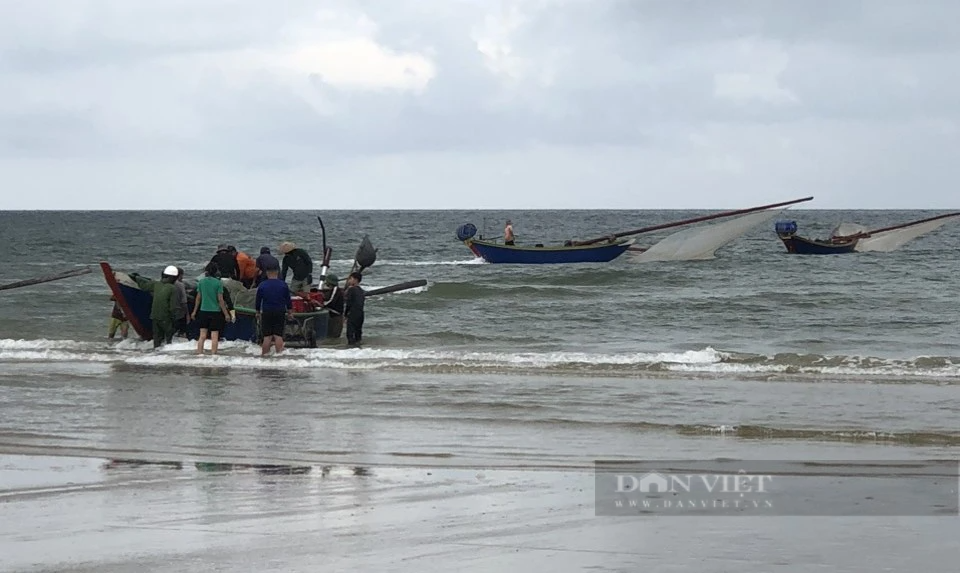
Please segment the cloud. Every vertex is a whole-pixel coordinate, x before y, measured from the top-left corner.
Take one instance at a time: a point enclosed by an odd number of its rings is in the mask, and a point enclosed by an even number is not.
[[[0,2],[0,173],[16,193],[4,194],[0,208],[169,208],[171,202],[193,207],[224,208],[222,199],[201,192],[212,187],[228,190],[232,207],[262,207],[263,193],[297,192],[310,208],[558,207],[734,207],[812,194],[818,207],[956,208],[960,83],[951,72],[960,62],[960,40],[950,27],[960,12],[955,3],[933,0],[919,4],[884,0],[864,4],[826,1],[506,0],[418,0],[398,4],[371,0],[290,0],[278,5],[249,0],[87,0],[49,0],[43,3]]]

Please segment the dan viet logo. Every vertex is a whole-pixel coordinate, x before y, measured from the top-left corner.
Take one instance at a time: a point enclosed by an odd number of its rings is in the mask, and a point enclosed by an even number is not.
[[[684,475],[664,474],[649,472],[638,478],[632,475],[617,475],[617,493],[629,493],[638,491],[642,493],[676,493],[681,492],[692,493],[698,490],[708,493],[734,493],[738,494],[755,493],[766,493],[766,485],[773,480],[771,475],[749,475],[743,472],[736,474],[690,474]]]
[[[660,509],[765,509],[773,507],[772,501],[765,498],[774,476],[769,475],[751,475],[741,471],[735,474],[676,474],[649,472],[641,475],[621,474],[616,476],[616,493],[631,499],[617,499],[614,503],[617,508]],[[639,497],[635,494],[648,494]]]

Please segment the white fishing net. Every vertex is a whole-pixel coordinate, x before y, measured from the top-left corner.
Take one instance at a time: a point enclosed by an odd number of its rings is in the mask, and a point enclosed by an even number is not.
[[[642,253],[630,252],[631,260],[638,262],[696,260],[713,259],[715,251],[738,238],[753,228],[772,219],[783,212],[782,209],[753,213],[727,221],[687,229],[668,236]]]
[[[861,239],[856,247],[856,251],[865,252],[891,252],[899,248],[908,242],[922,235],[930,232],[949,222],[960,220],[960,215],[954,216],[909,226],[899,229],[874,234],[869,237]]]

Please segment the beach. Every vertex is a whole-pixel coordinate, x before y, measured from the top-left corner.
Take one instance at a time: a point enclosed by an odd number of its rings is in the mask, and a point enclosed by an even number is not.
[[[427,287],[368,300],[363,349],[332,342],[263,359],[252,343],[228,342],[219,356],[196,356],[188,340],[154,350],[150,341],[105,339],[110,297],[102,276],[90,275],[2,293],[0,307],[0,570],[5,571],[424,571],[898,571],[954,571],[960,530],[956,508],[960,363],[955,315],[956,287],[942,253],[960,245],[958,229],[946,227],[895,252],[819,258],[786,255],[770,229],[756,229],[708,261],[520,268],[478,264],[452,236],[454,225],[476,213],[346,213],[328,222],[338,273],[359,241],[357,229],[390,229],[389,239],[370,236],[382,251],[363,281],[367,289],[425,277]],[[168,263],[196,271],[224,238],[207,239],[191,215],[1,214],[0,236],[10,247],[0,255],[11,282],[107,259],[118,270],[154,276]],[[708,472],[732,461],[772,475],[777,488],[768,511],[636,511],[614,516],[602,507],[596,463],[645,461],[662,471],[696,466]],[[514,214],[515,225],[550,239],[560,226],[584,236],[597,227],[623,228],[679,218],[676,213],[569,212],[553,227],[547,214]],[[284,212],[273,236],[251,233],[251,213],[222,213],[222,231],[247,250],[305,234],[299,214]],[[804,214],[825,229],[831,221],[871,218],[876,225],[917,214],[808,212]],[[48,246],[41,260],[28,256],[36,243]]]

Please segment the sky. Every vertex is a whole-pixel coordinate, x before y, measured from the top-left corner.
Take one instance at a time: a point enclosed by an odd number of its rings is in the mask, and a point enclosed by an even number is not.
[[[960,209],[960,75],[960,4],[952,0],[352,0],[0,0],[0,209],[605,209],[740,208],[814,195],[810,208]]]

